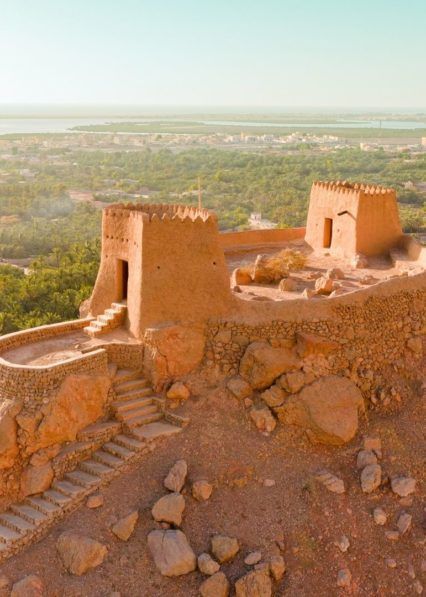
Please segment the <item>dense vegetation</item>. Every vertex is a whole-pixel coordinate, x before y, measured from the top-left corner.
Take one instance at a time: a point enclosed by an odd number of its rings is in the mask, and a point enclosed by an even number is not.
[[[174,153],[168,150],[117,151],[50,149],[34,148],[0,161],[0,171],[7,174],[0,185],[0,256],[4,258],[30,257],[35,259],[28,276],[18,269],[5,266],[0,268],[0,331],[5,332],[33,325],[76,317],[80,301],[88,296],[97,271],[100,228],[100,211],[92,203],[76,202],[67,195],[70,189],[92,191],[97,197],[110,201],[113,193],[139,194],[151,192],[149,202],[197,202],[196,192],[199,176],[202,184],[204,205],[218,213],[221,230],[244,227],[251,211],[261,211],[263,216],[285,227],[304,226],[310,187],[314,179],[330,180],[337,179],[358,180],[395,187],[398,192],[404,228],[409,232],[426,228],[425,194],[414,187],[407,190],[403,184],[426,182],[426,154],[412,155],[406,152],[391,154],[380,151],[369,153],[354,149],[324,152],[307,147],[296,152],[253,153],[212,149],[194,149]],[[31,170],[30,175],[22,176],[22,167]]]

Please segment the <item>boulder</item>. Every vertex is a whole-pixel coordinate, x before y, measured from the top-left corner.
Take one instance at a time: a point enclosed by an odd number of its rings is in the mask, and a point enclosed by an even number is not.
[[[167,398],[171,400],[182,401],[187,400],[190,396],[190,392],[184,383],[180,382],[175,382],[170,388],[167,392]]]
[[[161,389],[167,380],[179,378],[189,373],[198,367],[204,357],[205,341],[204,328],[200,326],[188,326],[168,324],[164,324],[153,328],[146,328],[144,339],[144,367],[156,390]]]
[[[296,351],[300,358],[304,358],[311,355],[319,355],[317,354],[327,355],[333,352],[339,348],[339,344],[324,337],[303,332],[297,332],[296,337]]]
[[[108,375],[70,375],[64,379],[57,393],[44,408],[44,417],[35,433],[34,440],[28,448],[31,453],[49,446],[75,440],[79,431],[97,420],[105,414],[108,400],[108,393],[111,385],[111,381]]]
[[[296,393],[304,386],[305,382],[305,375],[301,370],[289,372],[279,378],[279,383],[282,388],[287,392],[291,394]]]
[[[198,557],[197,561],[200,572],[206,575],[212,575],[219,571],[220,566],[208,553],[204,553],[199,556]]]
[[[272,597],[272,581],[266,568],[261,569],[250,572],[239,579],[235,584],[236,597]]]
[[[245,556],[244,563],[249,566],[253,566],[258,563],[259,563],[262,558],[262,555],[260,551],[250,552],[246,557]]]
[[[0,469],[10,468],[13,464],[19,452],[19,449],[17,441],[17,424],[15,419],[16,411],[16,407],[11,400],[4,400],[0,405]]]
[[[283,423],[297,425],[309,430],[309,434],[312,439],[321,443],[335,445],[341,445],[351,440],[356,434],[358,427],[358,412],[364,409],[362,394],[356,385],[346,377],[326,376],[305,387],[301,392],[295,395],[291,395],[279,409],[278,417]]]
[[[111,531],[120,539],[123,541],[127,541],[133,533],[137,522],[139,517],[138,511],[133,511],[124,517],[120,519],[111,527]]]
[[[408,513],[404,512],[402,512],[398,519],[397,523],[397,527],[400,534],[403,535],[410,529],[412,522],[412,517],[413,516]]]
[[[11,594],[10,592],[10,597],[42,597],[47,594],[45,591],[44,583],[39,576],[33,574],[25,577],[19,581],[13,584]]]
[[[275,581],[279,582],[283,577],[286,570],[286,565],[283,557],[279,555],[272,555],[269,561],[269,566],[271,574]]]
[[[259,431],[264,432],[270,433],[275,429],[276,425],[276,421],[270,409],[266,406],[260,408],[253,407],[250,411],[250,416]]]
[[[371,450],[360,450],[357,456],[357,467],[358,469],[362,469],[368,465],[375,464],[377,464],[377,457],[375,453]]]
[[[186,478],[188,470],[187,464],[185,460],[178,460],[173,466],[170,470],[164,481],[164,486],[169,490],[173,492],[180,492],[184,485]]]
[[[289,348],[282,347],[272,347],[268,342],[253,342],[247,348],[240,362],[240,375],[249,382],[252,388],[262,390],[272,385],[275,379],[284,373],[299,368],[299,362],[295,355]]]
[[[40,493],[47,490],[50,486],[54,477],[54,472],[51,464],[48,462],[41,466],[36,466],[28,465],[23,471],[21,477],[21,485],[20,483],[21,495],[24,497]]]
[[[338,571],[337,578],[337,586],[342,588],[346,588],[350,587],[352,579],[352,577],[351,573],[349,569],[345,568],[346,569],[341,569]]]
[[[276,407],[282,405],[287,394],[278,385],[275,385],[261,393],[261,397],[268,407]]]
[[[64,532],[59,537],[56,546],[58,552],[66,569],[72,574],[80,576],[89,570],[98,566],[102,563],[107,553],[107,548],[102,543],[80,534],[71,532]]]
[[[324,277],[322,276],[315,281],[315,290],[317,294],[322,294],[327,295],[331,293],[333,291],[334,287],[334,283],[332,279],[330,278]]]
[[[315,476],[316,479],[326,487],[329,491],[334,493],[341,494],[345,493],[345,488],[344,481],[335,475],[326,470],[320,470]]]
[[[240,548],[238,540],[235,538],[222,535],[216,535],[212,537],[211,544],[211,550],[216,559],[222,564],[223,563],[232,560],[238,552]]]
[[[86,507],[90,509],[94,509],[103,506],[104,502],[104,499],[102,495],[98,493],[94,493],[89,496],[88,497],[86,501]]]
[[[165,522],[179,526],[181,525],[182,517],[185,507],[185,499],[179,492],[175,492],[164,496],[157,501],[154,505],[151,512],[154,519],[159,522]]]
[[[237,376],[239,377],[234,377],[229,380],[227,384],[228,389],[236,398],[240,399],[244,399],[249,397],[252,395],[253,391],[249,383],[241,377]]]
[[[197,561],[196,557],[184,533],[179,530],[154,530],[148,534],[148,546],[154,560],[156,566],[162,575],[171,577],[183,575],[196,570]]]
[[[46,448],[40,450],[32,455],[30,460],[30,464],[34,466],[40,466],[44,465],[57,456],[61,449],[61,446],[58,444],[54,444]]]
[[[253,281],[252,277],[250,273],[247,269],[243,268],[237,268],[232,271],[231,277],[231,287],[238,285],[250,285]]]
[[[196,500],[201,501],[205,501],[209,499],[212,493],[213,489],[213,485],[206,480],[198,480],[193,483],[192,488],[192,495]]]
[[[216,572],[202,583],[199,589],[201,597],[229,597],[230,584],[226,576],[223,572]]]
[[[381,526],[385,524],[387,520],[387,516],[385,512],[382,508],[378,507],[376,507],[373,512],[373,517],[376,524]]]
[[[338,279],[340,280],[345,279],[345,275],[343,271],[339,268],[330,268],[326,273],[326,277],[331,279],[334,280]]]

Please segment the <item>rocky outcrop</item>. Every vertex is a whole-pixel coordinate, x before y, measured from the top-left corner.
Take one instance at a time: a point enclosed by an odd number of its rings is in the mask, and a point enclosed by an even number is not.
[[[48,446],[76,440],[77,432],[96,421],[105,414],[108,394],[111,385],[111,381],[108,376],[98,375],[70,375],[63,382],[58,392],[46,406],[42,408],[43,418],[35,432],[33,439],[29,439],[27,450],[31,453]]]
[[[12,403],[12,401],[6,400],[0,404],[0,469],[5,469],[11,467],[14,463],[15,459],[19,452],[19,449],[17,441],[17,424],[15,420],[15,416],[21,407]]]
[[[341,445],[351,440],[356,434],[358,427],[358,413],[364,409],[362,394],[355,384],[347,378],[335,376],[326,376],[305,387],[302,391],[289,397],[279,409],[278,416],[283,423],[301,426],[308,430],[311,438],[321,443],[336,445]]]
[[[178,576],[186,574],[196,569],[197,561],[196,557],[184,533],[179,530],[154,530],[148,534],[148,546],[154,560],[156,566],[162,575],[167,576]]]
[[[299,362],[291,349],[287,348],[273,347],[267,342],[253,342],[247,348],[240,364],[240,373],[242,377],[247,380],[253,389],[266,389],[273,383],[275,379],[284,373],[295,369],[299,367]]]

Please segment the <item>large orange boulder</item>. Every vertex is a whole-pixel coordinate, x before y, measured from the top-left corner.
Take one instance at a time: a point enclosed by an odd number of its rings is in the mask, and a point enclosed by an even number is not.
[[[28,452],[32,453],[42,448],[56,444],[60,444],[67,441],[75,441],[78,431],[101,418],[105,413],[108,394],[111,384],[109,377],[105,375],[69,375],[63,382],[58,392],[43,409],[44,416],[27,448]]]
[[[339,348],[339,344],[321,336],[302,332],[297,332],[296,337],[296,348],[298,355],[302,358],[312,355],[322,354],[325,355],[335,351]]]
[[[300,366],[299,361],[290,348],[272,347],[268,342],[253,342],[247,348],[240,362],[240,375],[255,389],[265,389],[273,384],[275,379],[287,372],[296,369]]]
[[[5,469],[11,467],[14,463],[19,451],[17,440],[17,424],[15,418],[18,407],[9,400],[6,400],[0,404],[0,469]]]
[[[361,392],[353,382],[345,377],[331,376],[326,376],[305,387],[300,393],[289,396],[284,403],[276,410],[279,420],[285,423],[301,426],[308,430],[311,438],[321,443],[335,445],[341,445],[351,440],[356,434],[358,427],[358,413],[364,410],[364,404]]]

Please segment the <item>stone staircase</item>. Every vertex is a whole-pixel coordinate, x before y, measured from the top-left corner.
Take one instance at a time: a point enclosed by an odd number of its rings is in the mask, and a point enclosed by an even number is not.
[[[112,403],[111,407],[116,419],[122,423],[124,429],[130,431],[141,426],[156,422],[164,418],[162,410],[164,400],[154,395],[154,393],[147,380],[143,377],[141,372],[137,370],[127,370],[123,369],[117,371],[113,384],[116,395],[116,400]]]
[[[179,433],[182,428],[168,422],[162,410],[162,399],[154,395],[148,381],[143,378],[140,371],[134,370],[119,369],[116,373],[113,384],[116,394],[116,398],[111,407],[117,422],[111,421],[97,423],[81,433],[81,439],[89,439],[95,432],[95,427],[101,433],[105,433],[104,428],[116,428],[116,434],[92,452],[86,460],[79,461],[73,470],[64,473],[61,478],[54,480],[50,488],[37,496],[30,496],[19,503],[10,505],[8,510],[0,515],[0,562],[19,552],[26,546],[43,537],[54,524],[68,513],[76,509],[88,495],[117,476],[131,464],[153,450],[152,442]],[[73,443],[66,448],[72,449]],[[77,449],[80,442],[75,442]]]
[[[98,316],[95,320],[91,321],[90,325],[85,327],[84,330],[90,337],[95,338],[115,328],[119,327],[123,324],[127,310],[127,305],[123,303],[113,303],[110,308],[106,309],[104,313]]]

